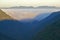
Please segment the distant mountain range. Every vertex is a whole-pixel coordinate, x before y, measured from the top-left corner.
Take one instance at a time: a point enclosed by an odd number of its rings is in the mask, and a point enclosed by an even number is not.
[[[50,6],[39,6],[37,7],[35,8],[60,8],[60,7]]]
[[[16,6],[14,7],[10,7],[13,8],[60,8],[60,7],[50,6],[40,6],[36,7],[30,6]]]
[[[50,6],[40,6],[36,7],[30,6],[16,6],[12,7],[7,7],[10,8],[56,8],[60,9],[60,7]]]

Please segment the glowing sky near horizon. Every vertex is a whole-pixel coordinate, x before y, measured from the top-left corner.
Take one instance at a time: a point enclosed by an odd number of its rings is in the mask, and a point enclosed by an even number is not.
[[[35,6],[33,7],[38,6],[55,6],[60,7],[60,0],[0,0],[0,7],[6,7],[19,6]]]

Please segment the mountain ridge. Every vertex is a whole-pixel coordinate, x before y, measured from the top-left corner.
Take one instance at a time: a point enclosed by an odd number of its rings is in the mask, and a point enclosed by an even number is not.
[[[15,6],[11,7],[7,7],[10,8],[55,8],[60,9],[60,7],[52,6],[39,6],[35,7],[31,6]]]
[[[12,17],[8,15],[4,12],[1,10],[0,11],[0,20],[9,19],[14,19]]]

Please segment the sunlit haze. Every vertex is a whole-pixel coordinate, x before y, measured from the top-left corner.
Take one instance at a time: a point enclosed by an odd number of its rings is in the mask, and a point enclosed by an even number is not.
[[[60,0],[0,0],[0,7],[6,7],[19,6],[35,6],[33,7],[40,6],[53,6],[60,7]]]

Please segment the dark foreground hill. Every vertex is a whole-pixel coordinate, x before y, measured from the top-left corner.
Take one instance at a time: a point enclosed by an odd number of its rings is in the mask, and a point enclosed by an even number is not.
[[[60,40],[60,11],[56,12],[54,12],[49,16],[40,22],[38,25],[39,26],[38,29],[39,30],[41,30],[37,33],[36,36],[35,35],[34,40]],[[42,30],[39,29],[44,29]],[[43,22],[42,23],[42,21],[43,21]],[[44,28],[41,28],[42,27]]]
[[[13,19],[11,17],[1,10],[0,11],[0,20],[9,19]]]
[[[39,22],[35,21],[31,23],[26,23],[28,24],[24,23],[19,22],[21,21],[13,20],[6,20],[0,21],[0,36],[1,34],[0,39],[3,40],[60,40],[60,11],[56,12],[53,12],[51,15],[40,21]],[[2,39],[3,38],[5,39]]]

